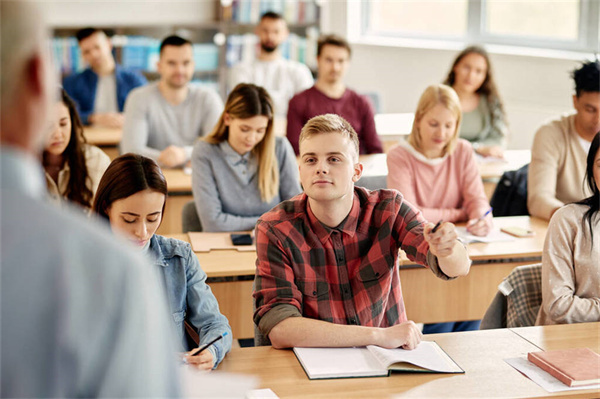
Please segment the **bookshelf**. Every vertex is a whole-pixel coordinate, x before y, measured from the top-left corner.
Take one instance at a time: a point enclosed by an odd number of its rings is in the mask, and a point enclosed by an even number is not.
[[[306,63],[313,72],[316,68],[316,45],[319,33],[320,10],[316,0],[216,0],[212,17],[193,24],[188,22],[179,24],[173,22],[173,18],[163,24],[144,16],[149,22],[131,19],[129,24],[94,23],[93,18],[77,18],[77,25],[68,25],[54,24],[52,46],[57,72],[63,76],[83,70],[85,66],[80,54],[75,34],[78,29],[88,26],[93,26],[103,29],[111,38],[113,46],[113,53],[117,62],[125,67],[140,71],[150,81],[160,78],[155,68],[159,53],[160,40],[169,35],[177,34],[190,40],[194,45],[194,57],[196,66],[193,81],[212,87],[224,98],[228,90],[227,83],[228,68],[239,62],[248,62],[254,59],[258,44],[253,32],[261,15],[268,11],[274,11],[282,14],[288,23],[290,31],[289,39],[281,47],[284,57]],[[190,20],[182,15],[181,21]]]

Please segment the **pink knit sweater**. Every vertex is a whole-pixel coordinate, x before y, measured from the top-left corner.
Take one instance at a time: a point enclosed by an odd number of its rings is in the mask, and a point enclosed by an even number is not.
[[[468,141],[459,138],[456,148],[451,154],[441,158],[431,159],[426,158],[406,142],[402,142],[390,150],[387,157],[388,170],[387,187],[401,192],[406,199],[420,209],[426,219],[434,223],[441,219],[451,222],[464,222],[470,219],[481,217],[490,207],[483,188],[483,184],[478,170],[472,147]]]

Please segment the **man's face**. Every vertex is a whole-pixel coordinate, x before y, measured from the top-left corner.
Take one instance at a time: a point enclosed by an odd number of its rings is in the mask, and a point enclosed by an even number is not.
[[[300,157],[299,172],[302,185],[308,197],[316,201],[335,201],[353,194],[354,183],[359,179],[362,173],[362,166],[358,162],[358,155],[355,148],[350,139],[339,133],[325,133],[314,135],[300,142]]]
[[[318,73],[318,78],[323,80],[327,83],[333,84],[342,80],[346,73],[349,63],[349,52],[343,47],[331,45],[325,45],[321,50],[321,54],[317,57]]]
[[[180,46],[173,46],[169,45],[164,47],[162,51],[157,65],[157,69],[161,76],[161,81],[166,83],[169,87],[174,89],[181,88],[188,84],[192,79],[194,71],[193,50],[191,45],[187,44]]]
[[[258,36],[262,50],[268,53],[275,51],[281,43],[283,43],[287,38],[288,34],[288,30],[284,20],[280,19],[264,18],[259,24],[256,29],[256,35]]]
[[[575,119],[576,128],[581,132],[579,133],[586,135],[587,137],[591,137],[600,131],[600,92],[581,92],[579,97],[573,95],[573,105],[577,112]]]
[[[79,44],[83,58],[90,66],[95,71],[99,70],[109,63],[112,57],[112,46],[109,40],[103,32],[97,32],[82,40]]]

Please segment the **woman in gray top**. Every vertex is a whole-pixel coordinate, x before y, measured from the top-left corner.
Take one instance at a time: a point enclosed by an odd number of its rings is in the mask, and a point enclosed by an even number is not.
[[[471,142],[476,152],[483,156],[489,156],[502,157],[506,143],[508,131],[503,106],[494,79],[488,54],[483,48],[476,46],[470,46],[463,50],[456,58],[444,83],[451,86],[459,96],[463,113],[462,123],[460,129],[460,137]]]
[[[301,193],[297,164],[291,144],[283,137],[275,137],[273,129],[273,120],[274,112],[271,98],[264,88],[251,84],[238,84],[228,96],[223,113],[211,134],[197,142],[192,153],[192,188],[197,211],[204,231],[227,231],[252,230],[261,215],[279,203]]]

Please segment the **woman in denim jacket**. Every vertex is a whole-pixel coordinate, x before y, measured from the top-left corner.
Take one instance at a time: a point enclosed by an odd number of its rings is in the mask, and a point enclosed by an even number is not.
[[[217,301],[206,282],[207,275],[200,267],[198,260],[188,243],[154,234],[161,223],[167,192],[167,183],[158,165],[151,159],[135,154],[126,154],[115,159],[110,165],[101,179],[93,206],[94,212],[109,221],[112,229],[119,233],[149,255],[154,261],[162,275],[172,315],[182,347],[186,350],[185,361],[203,369],[212,369],[216,367],[231,348],[232,334],[227,318],[220,313]],[[190,356],[198,350],[186,335],[184,320],[199,334],[200,346],[227,332],[224,337],[197,356]]]

